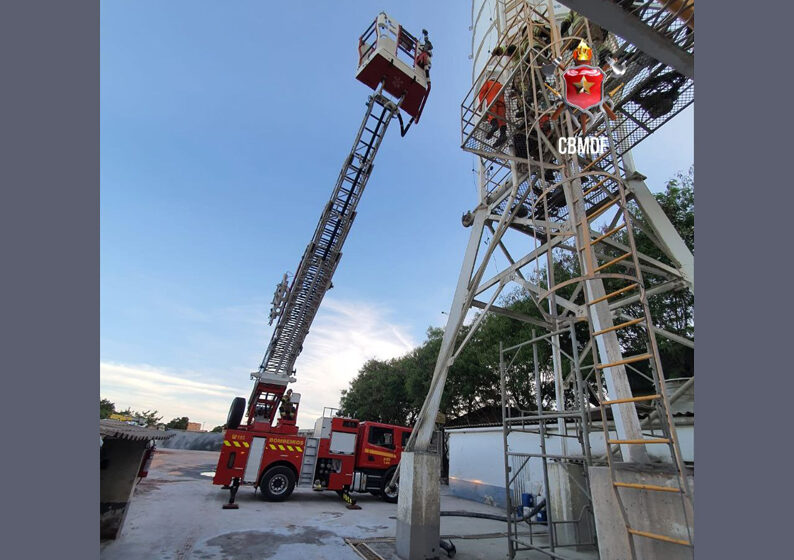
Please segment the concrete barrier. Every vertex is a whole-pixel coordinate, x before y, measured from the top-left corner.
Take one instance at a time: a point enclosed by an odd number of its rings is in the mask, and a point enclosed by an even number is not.
[[[636,557],[645,560],[687,560],[692,558],[692,549],[686,546],[640,537],[629,537],[617,499],[608,467],[588,467],[600,557],[612,559],[632,558],[628,538],[634,538]],[[627,488],[619,490],[630,525],[635,529],[663,535],[683,540],[689,540],[689,532],[694,539],[693,512],[682,499],[680,494]],[[669,464],[651,464],[644,466],[616,462],[616,479],[621,482],[678,488],[677,477]],[[694,502],[694,477],[689,475],[688,482]]]

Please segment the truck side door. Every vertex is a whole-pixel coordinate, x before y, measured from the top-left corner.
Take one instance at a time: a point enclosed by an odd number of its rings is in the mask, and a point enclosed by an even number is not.
[[[369,427],[366,441],[363,447],[363,466],[368,468],[385,469],[397,463],[397,458],[394,429],[390,427],[373,425]]]

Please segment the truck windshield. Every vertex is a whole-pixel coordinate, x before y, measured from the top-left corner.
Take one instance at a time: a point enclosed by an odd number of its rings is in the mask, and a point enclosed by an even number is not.
[[[368,441],[370,444],[393,449],[394,447],[394,438],[393,429],[373,426],[370,430]]]

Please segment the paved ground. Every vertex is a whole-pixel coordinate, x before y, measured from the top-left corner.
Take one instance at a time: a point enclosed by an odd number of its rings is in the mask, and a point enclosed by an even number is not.
[[[221,506],[227,501],[229,492],[211,484],[211,474],[217,461],[218,452],[158,449],[147,478],[142,480],[135,491],[121,535],[117,540],[101,542],[101,560],[131,560],[146,559],[175,560],[246,560],[274,558],[280,560],[357,560],[361,559],[344,540],[395,537],[396,504],[388,504],[370,495],[355,494],[362,510],[348,510],[335,493],[296,489],[291,499],[283,503],[269,503],[260,500],[250,487],[241,488],[237,496],[238,510],[223,510]],[[507,550],[506,539],[501,535],[506,529],[506,523],[482,519],[441,517],[442,535],[452,535],[458,552],[455,558],[462,560],[505,558]],[[500,509],[442,494],[442,510],[462,510],[503,514]],[[523,553],[519,558],[549,558],[544,555]],[[485,534],[492,535],[488,538],[466,539],[461,537]]]

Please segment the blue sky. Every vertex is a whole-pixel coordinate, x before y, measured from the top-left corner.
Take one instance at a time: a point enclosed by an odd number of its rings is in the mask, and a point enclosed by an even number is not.
[[[426,27],[434,44],[432,92],[421,121],[402,139],[395,122],[384,140],[335,278],[298,361],[296,391],[304,393],[302,426],[309,426],[325,406],[338,406],[339,394],[367,357],[396,357],[422,341],[428,325],[441,326],[450,303],[468,233],[459,217],[476,203],[472,157],[460,149],[459,104],[470,88],[470,4],[466,2],[292,2],[276,5],[265,1],[115,1],[101,3],[101,293],[100,394],[124,407],[159,410],[166,420],[184,415],[209,427],[223,423],[232,397],[250,392],[248,373],[258,367],[270,336],[267,315],[273,290],[285,271],[294,272],[351,146],[370,90],[355,80],[357,38],[382,9],[417,36]],[[634,151],[636,163],[654,191],[693,162],[693,109],[689,109]]]

